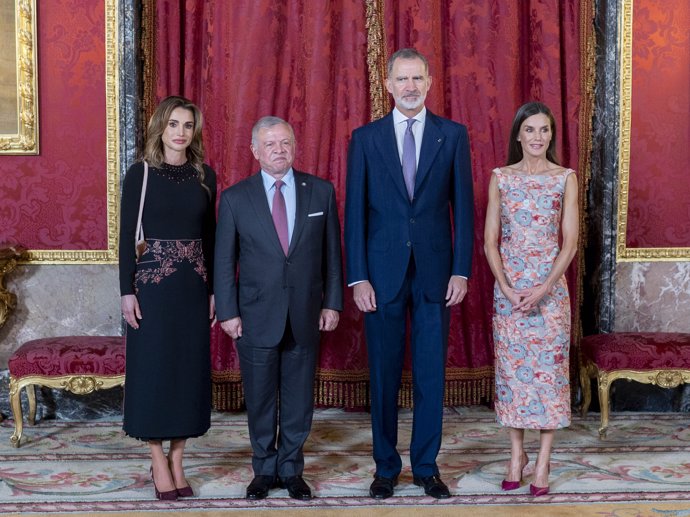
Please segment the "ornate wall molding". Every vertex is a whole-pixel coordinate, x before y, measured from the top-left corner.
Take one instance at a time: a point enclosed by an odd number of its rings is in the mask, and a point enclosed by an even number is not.
[[[107,250],[28,250],[26,263],[59,264],[112,264],[118,261],[120,179],[119,108],[119,43],[118,38],[119,16],[119,0],[104,0],[105,6],[105,77],[106,131],[107,231]]]
[[[5,324],[10,314],[16,308],[17,296],[8,290],[5,285],[5,276],[14,270],[17,264],[18,259],[22,257],[25,252],[22,248],[6,247],[0,248],[0,328]]]
[[[17,97],[18,104],[17,121],[17,133],[0,135],[0,154],[37,154],[39,150],[38,125],[38,99],[37,76],[36,39],[36,11],[35,0],[17,0],[15,4],[16,34],[15,32],[16,49]]]

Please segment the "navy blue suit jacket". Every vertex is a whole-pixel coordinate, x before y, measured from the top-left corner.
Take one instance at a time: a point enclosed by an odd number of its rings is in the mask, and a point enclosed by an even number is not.
[[[427,112],[415,186],[414,201],[410,201],[404,182],[395,136],[392,113],[353,131],[349,148],[345,216],[345,233],[347,276],[348,284],[367,279],[375,290],[377,302],[384,303],[391,301],[400,290],[412,254],[428,301],[441,302],[445,297],[450,275],[470,276],[473,239],[473,198],[469,141],[466,126]]]

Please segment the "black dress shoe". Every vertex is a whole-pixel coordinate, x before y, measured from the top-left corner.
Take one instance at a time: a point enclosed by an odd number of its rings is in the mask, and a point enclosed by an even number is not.
[[[434,476],[422,477],[414,476],[413,481],[415,485],[424,487],[425,494],[438,499],[443,499],[451,497],[448,487],[444,484],[439,475],[432,475]]]
[[[374,476],[374,480],[370,486],[369,495],[375,499],[385,499],[391,497],[394,493],[394,488],[398,482],[398,477],[389,478],[381,476]]]
[[[269,490],[275,486],[275,476],[260,475],[256,475],[247,488],[246,493],[246,499],[254,500],[258,500],[266,498],[269,492]]]
[[[312,495],[310,487],[306,483],[301,476],[291,476],[280,480],[281,485],[288,490],[288,493],[291,498],[299,500],[307,500],[312,499]]]

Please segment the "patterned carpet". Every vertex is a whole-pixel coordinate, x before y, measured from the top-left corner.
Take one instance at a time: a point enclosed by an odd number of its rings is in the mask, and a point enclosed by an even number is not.
[[[341,515],[389,515],[379,510],[397,508],[395,516],[406,510],[416,515],[452,515],[446,511],[454,507],[461,515],[473,505],[472,516],[489,515],[523,515],[522,511],[501,512],[499,508],[540,508],[524,515],[690,516],[690,433],[687,413],[639,413],[613,414],[607,441],[598,440],[598,414],[575,420],[570,428],[558,433],[552,464],[551,494],[534,500],[526,485],[514,492],[502,492],[499,487],[508,457],[507,433],[494,422],[493,413],[485,408],[459,408],[446,410],[443,448],[439,458],[440,470],[454,497],[441,502],[424,496],[420,488],[413,485],[407,456],[395,497],[379,504],[366,496],[373,471],[369,417],[367,413],[348,413],[337,410],[318,410],[307,446],[305,475],[317,498],[302,504],[288,498],[285,490],[274,490],[264,502],[250,502],[243,499],[246,485],[252,476],[245,414],[214,414],[212,429],[205,437],[188,442],[187,477],[199,497],[170,503],[154,501],[148,471],[147,446],[123,436],[117,421],[66,422],[49,420],[34,427],[26,426],[21,449],[11,447],[9,440],[14,425],[10,419],[0,423],[0,513],[136,512],[174,509],[191,513],[195,510],[236,510],[229,515],[248,513],[259,516],[272,509],[301,509],[302,515],[310,515],[309,509],[322,509],[313,515],[331,515],[330,509],[351,509]],[[400,443],[404,449],[410,441],[411,413],[401,412]],[[527,432],[527,445],[532,467],[538,446],[537,432]],[[584,513],[584,507],[599,508],[596,513]],[[531,481],[529,466],[527,484]]]

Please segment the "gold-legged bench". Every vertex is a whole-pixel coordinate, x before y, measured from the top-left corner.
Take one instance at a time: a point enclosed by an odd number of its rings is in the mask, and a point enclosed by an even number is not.
[[[606,437],[609,421],[609,394],[611,383],[618,379],[626,379],[667,388],[673,388],[685,383],[690,383],[690,334],[683,333],[639,332],[614,333],[585,336],[581,342],[581,348],[583,361],[580,369],[580,379],[583,392],[582,417],[586,416],[591,400],[591,379],[597,378],[598,384],[598,393],[601,415],[599,435],[602,439]]]
[[[10,438],[12,445],[19,448],[23,430],[23,417],[21,403],[21,390],[25,387],[29,404],[28,423],[35,425],[36,406],[35,385],[66,390],[76,394],[87,394],[97,390],[125,385],[125,338],[118,336],[64,336],[29,341],[20,346],[8,361],[10,380],[10,403],[15,425],[14,433]]]

